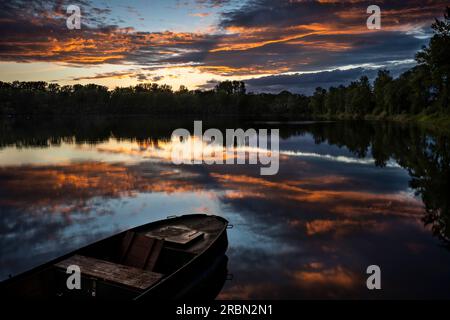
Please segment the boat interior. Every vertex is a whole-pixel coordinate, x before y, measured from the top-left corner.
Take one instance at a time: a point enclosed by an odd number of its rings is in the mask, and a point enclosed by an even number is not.
[[[18,281],[14,282],[9,291],[15,291],[16,295],[32,297],[46,297],[70,295],[85,297],[106,296],[120,298],[133,298],[152,287],[167,276],[172,274],[184,266],[209,247],[218,236],[226,227],[226,221],[210,216],[192,215],[183,219],[179,218],[163,220],[130,230],[100,241],[67,255],[36,272],[24,277]],[[67,284],[70,275],[68,271],[71,266],[79,266],[81,273],[81,290],[69,290]]]

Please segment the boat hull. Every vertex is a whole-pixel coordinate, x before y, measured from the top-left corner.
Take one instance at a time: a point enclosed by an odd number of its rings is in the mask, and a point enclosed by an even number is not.
[[[165,219],[134,228],[102,240],[70,253],[1,283],[0,288],[1,295],[6,298],[55,299],[67,298],[72,299],[98,299],[131,300],[145,301],[159,299],[179,299],[214,298],[213,291],[217,295],[218,291],[210,288],[222,287],[226,277],[226,266],[228,259],[225,254],[228,246],[227,229],[228,221],[220,217],[200,214],[193,214]],[[81,285],[83,290],[68,290],[66,283],[68,275],[63,269],[56,270],[54,266],[75,255],[89,256],[107,260],[109,256],[109,251],[129,232],[142,233],[169,225],[181,225],[193,226],[204,233],[204,238],[189,246],[188,251],[176,247],[163,249],[160,258],[161,262],[156,271],[169,270],[162,279],[149,287],[142,290],[138,290],[88,276],[83,276]],[[170,261],[175,261],[180,260],[172,266]]]

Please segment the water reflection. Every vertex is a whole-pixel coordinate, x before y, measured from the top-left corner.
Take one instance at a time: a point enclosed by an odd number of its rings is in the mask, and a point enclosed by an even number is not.
[[[367,298],[450,297],[450,255],[447,249],[450,237],[450,218],[448,201],[450,174],[449,140],[447,136],[424,131],[414,127],[391,124],[342,122],[333,123],[257,124],[258,128],[276,126],[280,128],[280,170],[277,176],[259,176],[259,167],[244,165],[173,165],[170,160],[170,135],[173,129],[180,127],[190,128],[192,122],[167,122],[144,119],[108,120],[89,119],[82,121],[39,123],[31,129],[21,122],[2,123],[0,141],[0,245],[2,249],[0,260],[1,278],[24,270],[67,251],[124,229],[176,213],[205,212],[220,214],[229,219],[236,227],[230,231],[229,268],[235,278],[219,293],[219,298]],[[372,263],[380,265],[383,273],[382,292],[369,292],[365,286],[365,268]],[[256,124],[222,122],[210,123],[209,127],[230,128],[252,126]]]

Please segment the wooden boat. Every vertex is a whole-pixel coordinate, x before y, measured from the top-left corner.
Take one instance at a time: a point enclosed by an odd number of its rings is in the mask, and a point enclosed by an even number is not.
[[[89,245],[1,283],[0,288],[2,296],[28,298],[59,298],[144,300],[145,299],[176,299],[185,297],[194,292],[200,293],[198,289],[206,284],[215,284],[211,279],[215,279],[223,285],[226,274],[226,258],[225,254],[228,244],[226,229],[229,223],[221,217],[201,214],[194,214],[169,218],[131,229]],[[68,267],[73,265],[80,267],[81,281],[81,289],[68,289],[67,282],[72,273],[67,273]]]

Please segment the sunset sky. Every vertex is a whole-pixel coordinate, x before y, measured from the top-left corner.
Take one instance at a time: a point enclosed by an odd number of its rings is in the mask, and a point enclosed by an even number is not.
[[[65,0],[56,1],[42,0],[36,1],[13,0],[0,2],[0,81],[27,81],[42,80],[61,84],[96,83],[110,87],[133,85],[144,82],[166,83],[177,89],[182,84],[191,89],[212,87],[216,81],[228,79],[245,80],[250,91],[278,92],[284,89],[307,93],[317,86],[326,87],[355,80],[363,74],[373,77],[379,67],[387,67],[395,75],[414,65],[414,55],[428,40],[431,35],[430,25],[435,17],[441,18],[447,1],[371,1],[351,0],[338,2],[331,0],[304,1],[300,0],[156,0],[139,1]],[[71,4],[80,6],[82,15],[80,30],[69,30],[66,25],[66,7]],[[366,25],[367,16],[366,9],[371,3],[381,7],[381,30],[369,30]]]

